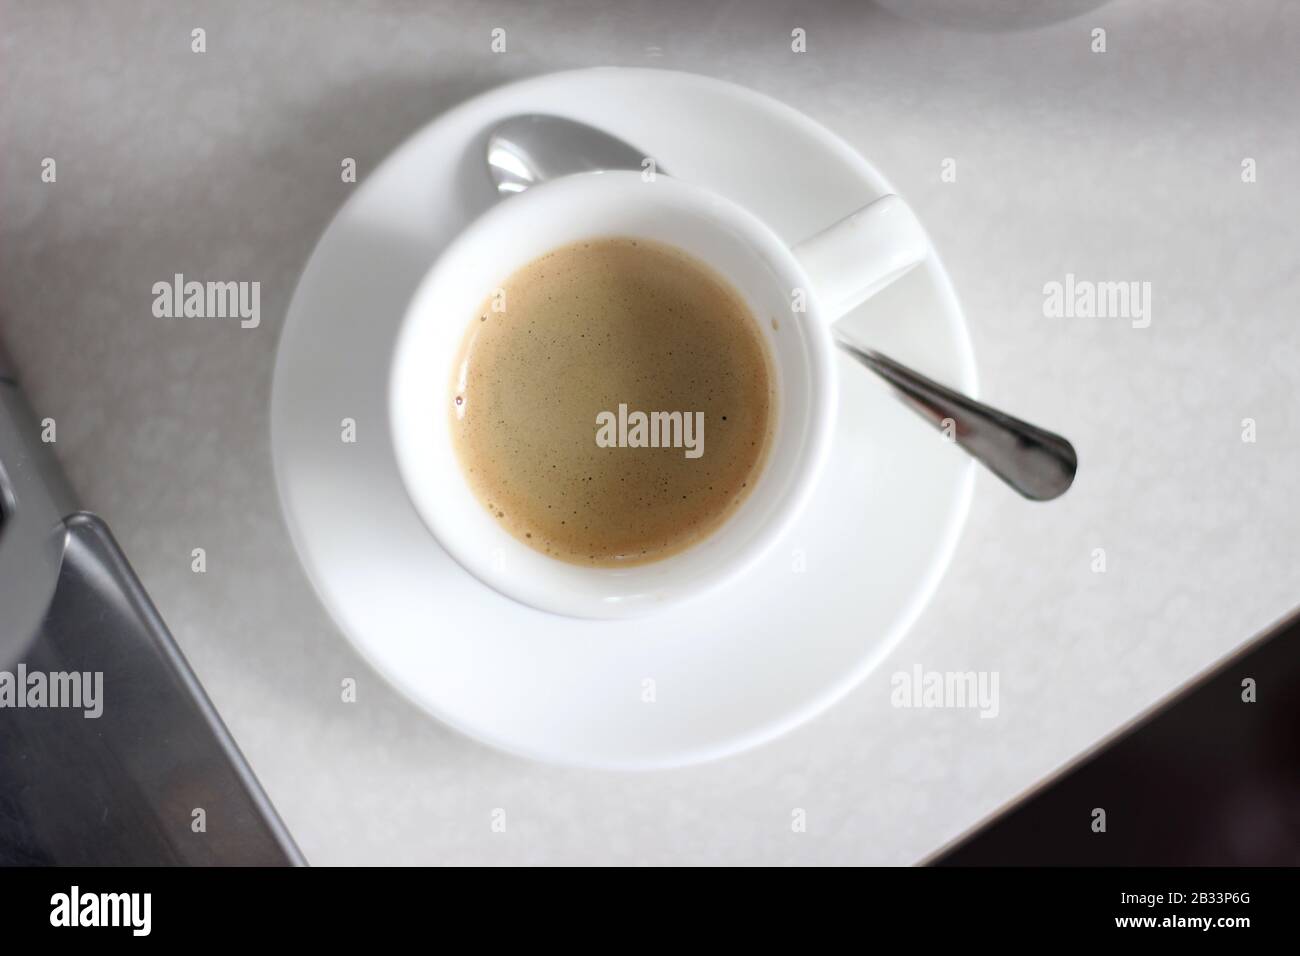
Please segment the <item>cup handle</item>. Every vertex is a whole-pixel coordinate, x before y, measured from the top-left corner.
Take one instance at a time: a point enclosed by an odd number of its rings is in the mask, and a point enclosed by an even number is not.
[[[891,194],[880,198],[793,247],[792,252],[811,278],[815,297],[832,323],[899,278],[930,255],[930,243],[916,216],[901,197]]]

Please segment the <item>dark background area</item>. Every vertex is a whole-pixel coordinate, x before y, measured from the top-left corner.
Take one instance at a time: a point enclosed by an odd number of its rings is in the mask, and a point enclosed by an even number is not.
[[[933,860],[937,866],[1019,865],[1294,866],[1300,863],[1300,614],[1296,614],[1206,675],[1202,679]],[[1105,832],[1093,832],[1094,808],[1105,809]],[[1243,681],[1254,679],[1256,702],[1245,703]]]

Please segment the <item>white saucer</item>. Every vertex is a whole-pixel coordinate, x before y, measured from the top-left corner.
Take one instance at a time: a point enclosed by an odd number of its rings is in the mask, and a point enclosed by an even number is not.
[[[290,306],[279,346],[272,399],[272,449],[280,495],[293,540],[325,606],[361,654],[412,701],[465,734],[517,754],[565,764],[630,769],[670,767],[720,757],[765,742],[817,714],[850,690],[896,645],[934,592],[965,521],[973,482],[973,464],[848,358],[842,358],[842,405],[830,467],[805,515],[757,570],[719,595],[634,621],[598,622],[551,616],[503,598],[463,571],[435,542],[409,503],[389,445],[385,385],[396,329],[411,293],[447,240],[496,199],[482,161],[487,131],[506,116],[532,112],[564,115],[608,130],[655,157],[672,175],[705,185],[749,207],[792,244],[890,190],[882,176],[843,142],[801,114],[753,91],[707,78],[668,71],[605,68],[552,74],[503,87],[470,100],[422,129],[366,178],[327,229],[307,264]],[[933,258],[844,320],[858,338],[973,394],[974,365],[966,327],[945,271]],[[344,418],[356,420],[356,443],[340,440]]]

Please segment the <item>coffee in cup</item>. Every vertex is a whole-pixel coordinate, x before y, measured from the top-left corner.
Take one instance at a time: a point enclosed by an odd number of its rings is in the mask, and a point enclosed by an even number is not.
[[[448,388],[447,411],[458,461],[479,502],[514,538],[556,559],[593,568],[646,564],[676,554],[710,535],[737,510],[761,475],[776,416],[772,363],[761,329],[739,292],[708,266],[667,243],[627,237],[604,237],[569,243],[527,263],[488,296],[471,319]]]

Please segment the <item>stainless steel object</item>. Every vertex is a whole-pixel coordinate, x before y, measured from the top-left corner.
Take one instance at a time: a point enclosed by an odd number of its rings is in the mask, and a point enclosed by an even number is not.
[[[287,865],[305,862],[102,520],[80,510],[10,371],[0,357],[0,672],[12,691],[26,695],[32,675],[101,675],[96,717],[88,717],[86,707],[15,706],[15,697],[0,707],[0,865],[31,864],[141,865],[178,864]]]
[[[951,436],[953,441],[1024,497],[1034,500],[1049,500],[1061,495],[1070,487],[1077,469],[1077,456],[1071,444],[1062,437],[1015,418],[965,396],[909,369],[880,353],[837,338],[840,347],[892,385],[898,393],[924,417]]]
[[[1070,486],[1077,470],[1077,456],[1071,444],[1062,437],[1029,424],[939,384],[879,352],[857,346],[837,337],[838,345],[892,385],[922,416],[952,430],[955,442],[1020,494],[1032,500],[1048,500],[1063,494]],[[505,120],[488,136],[487,167],[501,195],[515,194],[547,179],[585,171],[641,168],[646,154],[605,132],[572,120],[546,115],[522,115]],[[667,174],[663,168],[656,166],[656,173]]]
[[[571,173],[605,170],[642,169],[647,155],[611,135],[588,125],[559,117],[543,115],[520,115],[502,122],[489,135],[485,159],[498,192],[504,195],[518,193],[537,183]],[[656,173],[666,173],[661,167],[656,166]]]

